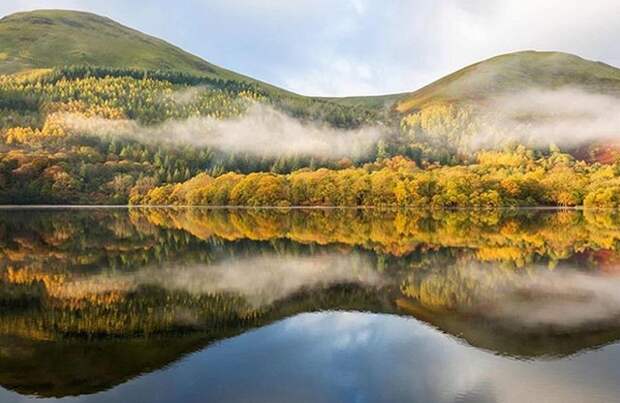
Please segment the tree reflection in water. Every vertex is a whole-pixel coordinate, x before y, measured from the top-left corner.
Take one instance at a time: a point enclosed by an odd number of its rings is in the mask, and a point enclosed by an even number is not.
[[[550,210],[461,210],[451,211],[323,209],[133,209],[104,209],[1,210],[0,221],[0,386],[22,393],[56,397],[94,393],[166,365],[209,344],[300,313],[330,310],[358,311],[411,316],[476,347],[519,358],[557,358],[610,343],[620,338],[620,299],[615,291],[619,286],[620,217],[612,211]]]

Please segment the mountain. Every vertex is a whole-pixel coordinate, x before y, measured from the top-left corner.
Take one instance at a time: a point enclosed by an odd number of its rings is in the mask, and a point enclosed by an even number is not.
[[[19,12],[0,19],[0,73],[14,73],[36,68],[47,68],[71,65],[85,65],[156,70],[171,70],[223,79],[235,79],[253,82],[257,81],[212,64],[167,42],[127,27],[108,18],[86,12],[59,10],[38,10],[27,12]]]
[[[620,95],[620,69],[600,62],[591,61],[571,54],[556,52],[522,51],[498,56],[479,62],[461,69],[399,99],[395,110],[402,112],[419,109],[433,102],[456,102],[466,100],[475,100],[506,92],[515,92],[533,87],[545,89],[551,89],[563,86],[574,86],[600,93],[609,93]]]
[[[0,19],[0,203],[15,204],[43,203],[126,204],[132,198],[152,194],[186,200],[172,185],[186,181],[211,203],[229,197],[227,187],[261,178],[261,187],[272,200],[291,201],[273,192],[288,189],[286,174],[329,167],[338,176],[347,166],[366,179],[354,188],[356,203],[394,203],[395,194],[390,187],[374,186],[371,199],[360,197],[376,168],[430,169],[437,164],[445,166],[436,175],[448,174],[459,177],[463,171],[452,170],[454,165],[470,166],[480,161],[479,150],[506,151],[508,155],[484,156],[487,165],[528,166],[533,174],[556,163],[549,159],[552,150],[570,153],[565,158],[608,163],[620,162],[620,145],[607,140],[617,138],[614,107],[593,109],[587,97],[572,99],[572,105],[589,107],[588,113],[571,112],[577,123],[562,121],[566,115],[556,114],[574,92],[553,93],[553,104],[540,108],[520,90],[577,87],[594,93],[620,96],[620,69],[565,53],[525,51],[502,55],[468,66],[414,92],[337,98],[302,96],[221,68],[168,43],[94,14],[72,11],[44,10],[13,14]],[[588,194],[594,206],[620,202],[604,189],[616,186],[614,178],[587,191],[571,189],[558,190],[557,183],[572,185],[593,181],[577,168],[572,178],[539,186],[536,195],[527,190],[496,188],[497,178],[487,182],[487,171],[480,171],[481,197],[465,197],[473,192],[467,187],[453,189],[458,198],[443,198],[454,177],[428,188],[430,194],[398,195],[399,202],[428,201],[431,194],[437,205],[463,205],[467,203],[581,205]],[[325,186],[310,186],[320,192],[308,204],[329,204],[336,185],[326,175]],[[209,135],[207,120],[222,121],[224,144]],[[339,152],[308,152],[308,143]],[[248,185],[236,195],[263,194]],[[560,134],[542,131],[558,127],[557,122],[564,124]],[[500,173],[520,182],[516,171]],[[517,95],[518,103],[509,97],[492,98],[506,93]],[[302,175],[300,181],[313,181],[313,175]],[[262,141],[245,141],[258,133]],[[213,179],[213,194],[205,192]],[[510,154],[519,145],[525,152]],[[253,203],[266,203],[264,199],[252,198]],[[265,178],[255,172],[270,173]],[[606,105],[616,101],[604,98]],[[587,173],[595,175],[596,167]]]
[[[12,14],[0,19],[0,74],[14,73],[39,68],[49,68],[76,65],[86,65],[128,69],[169,70],[216,78],[238,80],[254,83],[292,95],[294,94],[212,64],[169,43],[120,24],[108,18],[86,12],[62,10],[37,10]],[[406,112],[434,101],[456,101],[464,99],[475,99],[502,91],[513,91],[531,86],[554,87],[565,85],[581,85],[599,91],[620,93],[620,69],[603,63],[587,60],[574,55],[558,52],[523,51],[498,56],[473,64],[440,79],[414,92],[376,96],[330,97],[316,98],[348,106],[383,107],[395,103],[397,112]]]

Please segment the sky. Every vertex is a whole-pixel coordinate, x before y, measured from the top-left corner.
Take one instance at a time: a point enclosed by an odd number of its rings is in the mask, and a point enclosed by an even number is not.
[[[50,8],[84,10],[107,16],[121,23],[166,40],[213,63],[305,95],[339,96],[354,95],[373,95],[414,90],[471,63],[500,54],[521,50],[554,50],[572,53],[620,67],[620,1],[616,0],[408,0],[145,0],[0,0],[0,15],[33,9]]]
[[[85,403],[118,402],[196,402],[211,401],[242,402],[402,402],[406,401],[439,402],[515,403],[544,401],[548,403],[616,401],[620,388],[617,383],[620,372],[618,361],[620,347],[614,344],[582,352],[569,358],[516,359],[473,347],[464,342],[416,320],[399,316],[352,312],[323,312],[300,314],[244,334],[214,343],[204,349],[185,356],[157,371],[148,372],[99,393],[67,397],[62,402]],[[24,396],[0,387],[0,398],[4,403],[48,402],[38,397]],[[85,355],[72,361],[87,367],[95,364]]]

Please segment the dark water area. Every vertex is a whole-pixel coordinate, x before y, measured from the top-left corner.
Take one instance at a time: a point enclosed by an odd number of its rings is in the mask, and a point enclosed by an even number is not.
[[[620,215],[611,210],[483,210],[431,211],[416,210],[132,208],[0,209],[0,402],[19,402],[53,400],[88,402],[405,402],[620,402]]]

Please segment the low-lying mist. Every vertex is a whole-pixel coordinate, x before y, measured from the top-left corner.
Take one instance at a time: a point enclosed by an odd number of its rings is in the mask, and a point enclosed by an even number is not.
[[[517,143],[539,148],[548,146],[552,144],[564,148],[576,147],[587,143],[620,140],[620,98],[614,96],[595,93],[573,87],[564,87],[554,90],[532,88],[514,93],[505,93],[486,100],[479,111],[477,129],[471,138],[470,145],[472,149],[500,147],[508,143]]]
[[[131,138],[145,142],[163,142],[180,145],[191,145],[209,147],[229,153],[243,153],[262,157],[303,156],[326,158],[360,158],[373,151],[376,143],[384,134],[382,128],[375,126],[349,130],[337,129],[324,124],[301,122],[271,107],[255,103],[242,116],[225,120],[220,120],[208,117],[194,117],[183,120],[170,120],[156,126],[144,126],[133,120],[114,120],[69,113],[60,115],[61,124],[71,132],[103,136],[114,136]],[[196,95],[192,92],[177,95],[186,102]]]

